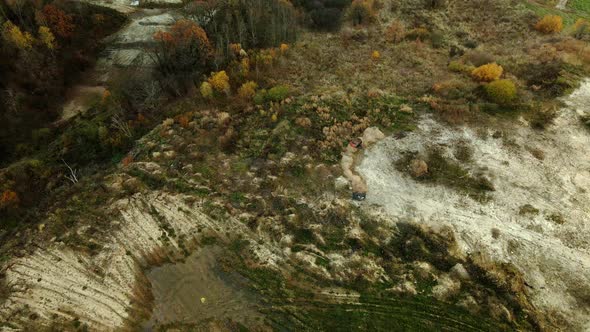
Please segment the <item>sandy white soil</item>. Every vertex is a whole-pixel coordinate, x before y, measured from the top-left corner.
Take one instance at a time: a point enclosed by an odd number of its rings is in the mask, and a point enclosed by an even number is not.
[[[144,269],[150,259],[171,257],[168,252],[180,252],[178,239],[184,238],[185,246],[202,233],[216,234],[222,238],[227,234],[243,234],[247,240],[251,233],[245,225],[231,218],[221,221],[211,219],[201,213],[198,207],[191,207],[186,204],[183,196],[173,196],[163,193],[153,192],[148,195],[137,194],[130,198],[119,201],[112,207],[118,212],[120,227],[97,256],[89,256],[66,248],[58,243],[46,248],[40,248],[34,255],[13,260],[6,272],[7,283],[14,288],[9,298],[0,308],[0,322],[6,322],[20,329],[29,321],[29,313],[39,314],[36,322],[50,323],[55,317],[71,321],[77,318],[94,331],[114,331],[124,326],[135,318],[130,310],[134,304],[142,305],[142,295],[138,288],[145,280]],[[270,266],[276,265],[282,255],[280,250],[257,244],[251,248],[259,261]],[[166,229],[174,229],[175,236],[166,236]],[[0,331],[10,331],[9,327],[0,327]],[[256,238],[251,243],[258,243]]]
[[[483,251],[494,259],[512,263],[522,270],[531,289],[533,302],[540,308],[561,312],[576,329],[590,331],[590,313],[589,308],[590,284],[590,132],[580,122],[579,113],[590,112],[590,80],[565,100],[568,106],[560,111],[554,125],[544,131],[536,131],[519,122],[504,130],[504,138],[492,139],[492,132],[484,133],[467,128],[450,128],[425,117],[416,131],[401,139],[390,137],[368,150],[363,161],[357,170],[366,180],[369,190],[367,201],[382,206],[385,213],[399,220],[412,220],[435,226],[450,225],[456,232],[464,251],[468,253]],[[486,174],[496,186],[489,203],[480,203],[446,187],[417,182],[409,176],[398,171],[393,164],[404,151],[424,151],[427,146],[440,146],[452,159],[452,149],[460,142],[466,142],[474,148],[474,161],[470,170]],[[537,214],[519,215],[520,208],[528,203],[541,211]],[[545,154],[544,161],[533,157],[530,149],[541,149]],[[561,214],[566,223],[558,224],[548,218],[553,213]],[[493,227],[501,231],[497,240],[492,235]]]

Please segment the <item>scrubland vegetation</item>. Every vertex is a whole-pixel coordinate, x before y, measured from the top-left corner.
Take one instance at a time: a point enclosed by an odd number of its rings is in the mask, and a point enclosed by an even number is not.
[[[348,197],[334,185],[343,146],[373,125],[387,134],[402,136],[415,129],[419,116],[428,114],[448,124],[492,128],[520,116],[540,132],[553,122],[556,99],[571,91],[590,70],[590,10],[584,1],[573,1],[568,13],[534,1],[490,1],[254,0],[188,1],[176,8],[183,16],[166,31],[157,32],[146,51],[154,65],[148,69],[123,68],[90,110],[67,121],[57,121],[68,89],[91,69],[103,45],[99,41],[126,23],[124,15],[102,7],[70,1],[14,1],[1,4],[0,76],[0,216],[1,262],[31,239],[62,241],[68,246],[93,255],[100,251],[99,240],[111,226],[104,204],[149,189],[194,195],[194,199],[208,199],[204,209],[212,216],[241,218],[253,232],[265,233],[269,241],[280,243],[287,234],[293,255],[306,253],[316,259],[287,277],[256,268],[250,257],[238,253],[228,258],[259,290],[267,286],[273,308],[285,299],[302,303],[274,311],[274,327],[298,326],[307,317],[310,329],[339,330],[346,323],[364,328],[385,329],[390,317],[372,322],[372,314],[344,314],[349,309],[304,293],[317,284],[343,287],[360,293],[363,306],[370,307],[376,300],[392,308],[405,307],[394,298],[414,295],[411,306],[432,305],[445,317],[460,316],[473,327],[480,323],[492,329],[551,330],[552,319],[537,314],[525,295],[523,278],[510,264],[496,265],[483,256],[464,257],[455,253],[455,239],[408,222],[384,239],[377,221],[349,204],[316,206],[316,197]],[[483,203],[494,189],[493,180],[469,173],[464,166],[471,160],[467,148],[457,152],[457,163],[433,149],[424,158],[430,171],[416,181],[447,186]],[[433,300],[434,275],[447,274],[459,263],[473,276],[455,291]],[[346,275],[330,257],[343,252],[358,254],[356,275]],[[373,260],[386,276],[382,280],[366,278],[367,259]],[[123,179],[118,189],[107,188],[105,179],[117,171]],[[391,164],[406,172],[417,156],[409,155]],[[88,225],[88,239],[68,230]],[[406,277],[414,289],[391,289]],[[357,224],[363,229],[357,238],[345,232]],[[144,165],[152,163],[164,171],[147,172]],[[421,272],[418,262],[428,262],[434,269]],[[484,304],[471,313],[469,300]],[[402,322],[410,330],[412,322]]]

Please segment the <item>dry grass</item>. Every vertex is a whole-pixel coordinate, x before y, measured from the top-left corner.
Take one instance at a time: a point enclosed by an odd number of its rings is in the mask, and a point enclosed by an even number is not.
[[[269,73],[269,82],[276,84],[289,84],[304,94],[318,94],[341,93],[363,95],[370,90],[379,89],[386,93],[395,94],[412,100],[431,93],[434,86],[439,98],[457,100],[468,96],[445,96],[446,83],[453,80],[467,85],[466,90],[474,91],[465,70],[453,73],[448,63],[454,61],[466,68],[475,61],[479,65],[495,61],[504,68],[504,73],[520,87],[527,84],[515,76],[516,72],[532,63],[543,63],[564,58],[568,64],[585,65],[590,59],[590,53],[586,43],[572,38],[558,36],[549,41],[542,35],[533,31],[533,24],[539,20],[534,14],[507,0],[494,1],[455,1],[450,3],[445,11],[433,11],[422,8],[413,1],[396,1],[395,10],[386,10],[392,5],[385,2],[378,21],[369,27],[357,28],[344,27],[340,36],[332,34],[302,33],[299,42],[292,48],[280,67]],[[435,48],[427,38],[422,41],[401,36],[419,28],[429,35],[438,34],[444,39],[442,48]],[[463,116],[456,112],[455,102],[449,103],[441,102],[453,123]],[[451,46],[466,52],[463,57],[453,58],[448,55]],[[375,62],[371,55],[376,51],[380,52],[379,60]]]

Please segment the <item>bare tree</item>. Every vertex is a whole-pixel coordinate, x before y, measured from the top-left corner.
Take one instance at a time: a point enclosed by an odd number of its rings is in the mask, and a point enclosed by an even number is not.
[[[64,177],[71,181],[73,184],[78,183],[77,170],[71,168],[63,158],[62,160],[65,165],[66,165],[69,170],[70,174],[68,175],[64,175]]]

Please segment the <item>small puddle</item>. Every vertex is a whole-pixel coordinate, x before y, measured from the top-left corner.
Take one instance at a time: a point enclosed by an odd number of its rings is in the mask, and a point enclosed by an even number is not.
[[[235,272],[225,271],[217,260],[224,252],[218,247],[207,246],[190,255],[184,262],[164,265],[150,270],[146,275],[151,283],[154,300],[152,315],[148,321],[142,324],[143,331],[156,331],[159,326],[190,325],[198,325],[212,321],[230,320],[248,326],[254,325],[262,316],[257,310],[259,303],[253,293],[247,289],[248,280]]]

